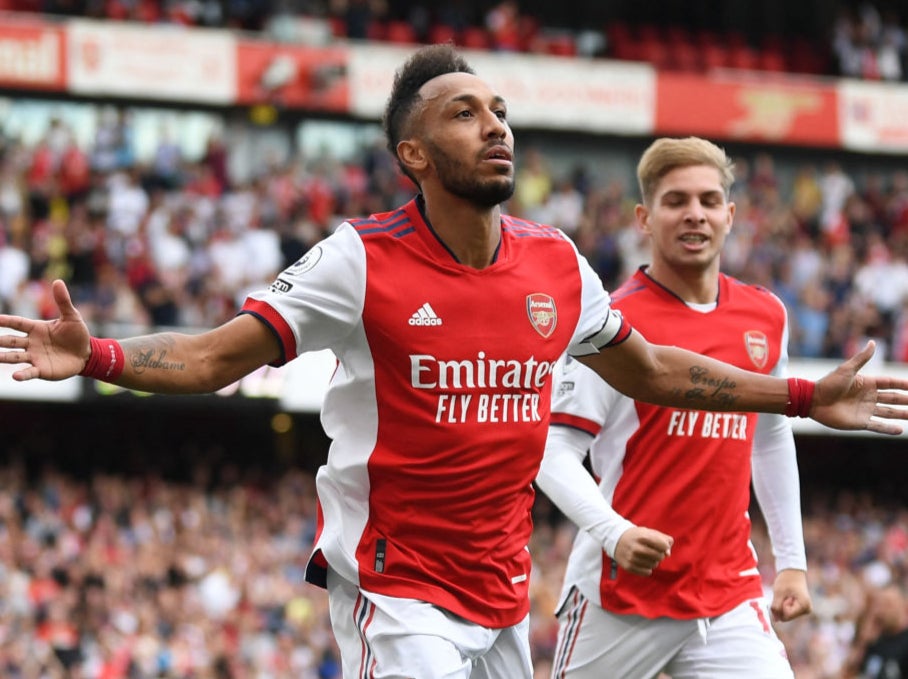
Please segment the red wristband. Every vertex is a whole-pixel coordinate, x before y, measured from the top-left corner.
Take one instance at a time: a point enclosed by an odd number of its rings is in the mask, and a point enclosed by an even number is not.
[[[113,382],[120,376],[125,366],[125,355],[121,345],[117,340],[106,338],[100,338],[90,337],[90,355],[80,375],[108,382]]]
[[[788,393],[789,399],[784,414],[790,417],[808,417],[812,403],[815,386],[815,382],[804,379],[792,377],[788,379]]]

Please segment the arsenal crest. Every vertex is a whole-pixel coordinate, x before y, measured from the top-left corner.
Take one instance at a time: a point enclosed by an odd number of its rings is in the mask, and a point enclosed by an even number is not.
[[[765,334],[759,331],[752,330],[744,333],[744,341],[749,356],[757,368],[762,369],[766,364],[769,352],[768,341]]]
[[[557,324],[557,312],[553,298],[551,296],[541,293],[534,293],[527,296],[527,311],[530,322],[533,327],[543,338],[547,338],[551,336]]]

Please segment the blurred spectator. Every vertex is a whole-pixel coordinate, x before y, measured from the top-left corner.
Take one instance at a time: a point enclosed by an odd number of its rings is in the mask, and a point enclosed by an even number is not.
[[[378,37],[370,30],[384,19],[388,9],[384,0],[330,0],[329,7],[330,14],[342,22],[346,37],[356,40],[363,40]]]
[[[823,203],[823,192],[818,180],[816,167],[812,164],[804,164],[798,168],[792,186],[792,196],[791,200],[793,216],[797,221],[799,230],[812,238],[816,238],[820,233],[820,215]]]
[[[794,317],[792,321],[792,333],[790,351],[792,355],[808,358],[820,358],[826,355],[828,348],[826,342],[830,320],[829,311],[831,296],[820,280],[816,278],[808,281],[801,290],[796,302],[789,307],[794,309]]]
[[[106,219],[108,236],[106,243],[108,256],[116,263],[123,264],[127,256],[127,248],[139,235],[140,228],[145,220],[149,206],[149,196],[140,183],[137,169],[129,168],[109,175],[106,185],[107,193]]]
[[[501,0],[490,7],[485,16],[485,24],[491,40],[491,48],[496,51],[520,51],[522,47],[521,24],[521,18],[519,6],[517,0]]]
[[[580,225],[584,210],[584,196],[575,188],[572,178],[567,175],[556,180],[552,189],[538,212],[541,222],[555,226],[566,232],[569,236],[574,237]]]
[[[512,200],[512,211],[517,215],[535,221],[552,190],[553,181],[552,176],[546,161],[539,149],[531,146],[522,152],[522,161],[515,174],[515,190]]]
[[[850,237],[849,226],[846,220],[845,213],[846,202],[855,190],[854,180],[844,172],[840,163],[833,161],[828,161],[819,179],[822,201],[820,213],[820,223],[821,233],[828,244],[848,243]]]
[[[883,584],[868,594],[866,608],[859,618],[852,647],[852,655],[842,675],[864,677],[868,679],[888,679],[908,676],[908,600],[905,595],[903,585],[899,583]]]
[[[9,313],[13,301],[28,278],[29,270],[29,258],[27,253],[20,247],[11,242],[10,235],[4,230],[0,230],[0,312]]]

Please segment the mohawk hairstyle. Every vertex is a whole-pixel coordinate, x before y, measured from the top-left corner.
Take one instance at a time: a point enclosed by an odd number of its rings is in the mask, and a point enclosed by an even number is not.
[[[397,145],[405,134],[415,105],[420,101],[419,90],[427,82],[439,76],[451,73],[476,73],[450,43],[424,46],[413,54],[396,72],[391,94],[387,103],[383,117],[383,125],[387,141],[387,147],[405,174],[415,181],[397,156]]]

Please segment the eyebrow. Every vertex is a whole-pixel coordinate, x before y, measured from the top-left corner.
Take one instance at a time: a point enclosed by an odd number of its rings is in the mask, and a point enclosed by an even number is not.
[[[455,103],[460,102],[473,103],[479,101],[480,99],[477,95],[469,93],[463,93],[452,98],[448,103]],[[492,104],[500,104],[507,105],[505,99],[500,95],[495,95],[492,99]]]
[[[684,197],[692,195],[703,196],[720,196],[724,197],[724,192],[720,189],[714,189],[698,192],[691,192],[678,189],[671,189],[662,194],[662,198],[679,197]]]

